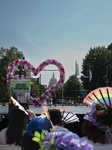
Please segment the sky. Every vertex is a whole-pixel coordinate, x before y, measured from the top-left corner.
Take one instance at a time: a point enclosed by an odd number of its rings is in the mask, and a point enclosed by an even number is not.
[[[0,0],[0,47],[9,48],[14,45],[18,50],[23,52],[25,59],[29,62],[36,68],[43,62],[48,59],[54,59],[61,63],[65,70],[65,82],[68,80],[69,76],[75,74],[75,62],[77,61],[79,68],[79,79],[81,75],[82,67],[83,60],[89,51],[91,46],[93,48],[99,46],[104,46],[106,47],[112,43],[112,0],[31,0]],[[36,77],[39,77],[41,73],[41,83],[48,85],[50,80],[52,77],[54,72],[57,82],[59,79],[59,72],[56,66],[52,65],[48,65],[45,69],[46,70],[39,73]],[[52,71],[56,69],[57,71]],[[50,71],[46,71],[49,69]]]

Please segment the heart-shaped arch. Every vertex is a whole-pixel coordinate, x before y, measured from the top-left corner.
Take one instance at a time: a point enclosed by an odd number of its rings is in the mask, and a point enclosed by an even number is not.
[[[7,79],[8,79],[10,80],[7,80],[9,85],[13,82],[12,81],[10,78],[11,78],[14,72],[15,67],[21,65],[22,65],[27,68],[28,68],[28,70],[32,72],[35,76],[41,72],[44,68],[50,64],[51,64],[55,65],[58,69],[60,73],[60,77],[58,82],[51,87],[46,91],[38,98],[37,99],[33,98],[32,99],[33,103],[36,105],[41,104],[43,100],[44,100],[48,101],[48,97],[53,93],[62,85],[63,85],[65,78],[65,72],[64,68],[61,63],[56,60],[52,59],[48,59],[40,64],[37,68],[36,68],[27,61],[25,60],[18,59],[14,61],[8,66],[7,73]]]

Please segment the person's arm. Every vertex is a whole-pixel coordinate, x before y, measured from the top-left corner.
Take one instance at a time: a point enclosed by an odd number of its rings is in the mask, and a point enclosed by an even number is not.
[[[31,110],[27,110],[28,113],[30,118],[32,118],[36,117],[35,113]]]

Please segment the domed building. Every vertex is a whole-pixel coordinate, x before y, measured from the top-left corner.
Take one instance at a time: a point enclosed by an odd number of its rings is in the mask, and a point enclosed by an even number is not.
[[[53,77],[50,79],[48,87],[50,88],[52,86],[57,83],[57,80],[54,75],[54,71],[53,73]]]

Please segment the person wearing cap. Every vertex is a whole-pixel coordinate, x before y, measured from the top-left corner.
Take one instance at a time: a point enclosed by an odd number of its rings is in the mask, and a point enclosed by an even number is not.
[[[34,132],[37,131],[38,131],[40,134],[42,130],[46,130],[46,131],[50,132],[51,127],[52,129],[50,121],[48,119],[41,116],[38,117],[34,117],[29,123],[27,127],[27,130],[25,134],[23,135],[22,140],[21,149],[24,150],[38,150],[40,147],[38,143],[33,141],[32,140],[33,137],[35,137]]]

